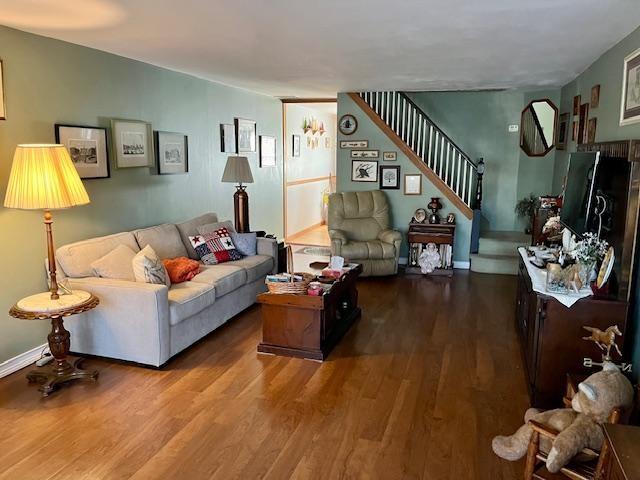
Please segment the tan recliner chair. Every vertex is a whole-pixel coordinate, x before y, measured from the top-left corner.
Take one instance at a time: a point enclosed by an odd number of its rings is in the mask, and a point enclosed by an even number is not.
[[[340,255],[349,261],[362,264],[364,276],[379,276],[396,274],[398,270],[398,262],[402,237],[400,232],[390,229],[389,224],[389,206],[385,193],[378,190],[373,191],[345,192],[330,194],[328,208],[328,224],[332,255]]]

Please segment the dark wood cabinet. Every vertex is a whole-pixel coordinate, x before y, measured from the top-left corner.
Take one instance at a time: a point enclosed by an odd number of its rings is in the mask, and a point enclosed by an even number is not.
[[[547,295],[533,291],[531,282],[526,266],[521,258],[518,276],[516,311],[517,330],[520,338],[531,403],[534,407],[555,408],[561,403],[566,385],[566,372],[572,372],[588,374],[596,371],[583,366],[583,359],[587,357],[599,361],[602,354],[593,343],[581,339],[588,334],[582,326],[591,326],[603,330],[616,323],[623,334],[623,338],[618,338],[618,344],[623,345],[626,326],[628,303],[624,301],[604,299],[589,297],[581,299],[569,308]]]
[[[453,276],[453,249],[455,233],[455,224],[439,223],[441,224],[434,224],[410,222],[407,237],[409,252],[408,264],[405,270],[406,274],[421,274],[421,270],[418,264],[419,257],[426,244],[433,243],[437,246],[442,260],[442,267],[433,271],[430,275],[438,275]]]
[[[640,427],[624,425],[619,425],[605,424],[604,427],[606,444],[609,451],[605,464],[604,472],[606,480],[627,480],[640,479],[640,457],[638,453],[640,446]]]

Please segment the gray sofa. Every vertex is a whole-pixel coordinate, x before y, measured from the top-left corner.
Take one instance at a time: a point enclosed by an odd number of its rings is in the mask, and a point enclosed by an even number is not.
[[[90,264],[123,243],[137,252],[149,243],[161,258],[188,257],[197,258],[187,237],[197,235],[197,227],[218,221],[216,214],[210,213],[179,224],[168,224],[86,240],[60,247],[56,252],[60,278],[67,278],[72,289],[81,289],[95,294],[100,300],[100,305],[92,311],[68,318],[64,324],[71,333],[71,349],[75,352],[119,359],[157,367],[253,304],[258,294],[266,290],[264,280],[266,275],[277,271],[277,245],[274,239],[258,238],[257,255],[217,265],[202,265],[201,272],[191,281],[167,286],[95,277]]]

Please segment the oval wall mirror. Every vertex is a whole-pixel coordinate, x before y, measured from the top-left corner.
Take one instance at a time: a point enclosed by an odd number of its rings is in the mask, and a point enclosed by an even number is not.
[[[528,156],[543,156],[550,152],[555,145],[558,109],[549,99],[541,99],[530,102],[522,112],[520,129],[521,127],[520,147]]]

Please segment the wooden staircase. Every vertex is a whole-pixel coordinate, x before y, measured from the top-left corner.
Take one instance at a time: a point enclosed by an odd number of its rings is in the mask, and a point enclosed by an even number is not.
[[[403,92],[391,91],[371,92],[349,93],[350,97],[397,146],[410,160],[442,193],[466,217],[471,220],[478,220],[482,197],[482,177],[484,170],[484,164],[481,159],[477,164],[459,147]]]

